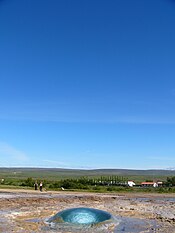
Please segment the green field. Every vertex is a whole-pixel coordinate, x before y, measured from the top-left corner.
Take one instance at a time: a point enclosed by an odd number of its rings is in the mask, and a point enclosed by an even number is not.
[[[29,177],[31,177],[34,179],[40,179],[40,180],[44,179],[57,181],[58,180],[70,178],[75,178],[86,177],[93,178],[91,177],[112,176],[122,176],[126,178],[128,180],[133,180],[137,183],[142,182],[146,180],[160,180],[164,181],[169,176],[175,176],[175,171],[163,170],[139,170],[117,169],[105,169],[85,170],[71,169],[49,168],[0,168],[0,179],[17,179],[17,180],[21,179],[25,179]]]
[[[66,169],[26,168],[0,168],[0,188],[14,188],[33,189],[35,181],[36,179],[38,183],[42,180],[44,189],[49,190],[60,190],[63,186],[65,190],[76,191],[105,192],[148,192],[171,193],[175,193],[175,179],[175,171],[159,170],[142,170],[110,169],[88,170]],[[156,189],[151,187],[147,188],[140,187],[141,182],[148,181],[157,181],[155,180],[163,181],[165,185]],[[128,180],[134,180],[136,184],[136,187],[132,188],[126,186]],[[167,177],[173,178],[173,183],[167,184]],[[117,183],[110,183],[114,181]]]

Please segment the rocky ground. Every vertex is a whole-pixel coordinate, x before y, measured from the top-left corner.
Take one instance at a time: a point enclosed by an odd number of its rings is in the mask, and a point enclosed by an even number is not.
[[[105,194],[83,193],[59,192],[47,192],[16,190],[0,190],[0,232],[5,233],[16,232],[20,233],[48,232],[50,228],[45,229],[46,225],[45,220],[64,209],[78,207],[87,207],[101,209],[110,212],[113,216],[118,216],[125,222],[125,226],[118,231],[115,224],[111,224],[104,232],[154,232],[175,233],[175,195],[171,196],[167,195],[135,194]],[[130,222],[135,219],[146,222],[145,230],[138,231],[139,223],[138,221],[135,231],[131,229],[133,226],[126,225],[127,219]]]

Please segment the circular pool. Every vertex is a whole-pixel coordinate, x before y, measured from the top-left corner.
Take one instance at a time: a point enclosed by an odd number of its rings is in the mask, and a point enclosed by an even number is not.
[[[112,217],[113,216],[109,213],[105,211],[100,210],[91,208],[73,208],[71,209],[67,209],[60,212],[59,212],[48,220],[48,222],[52,223],[63,222],[67,223],[76,224],[90,225],[100,223],[111,219]]]

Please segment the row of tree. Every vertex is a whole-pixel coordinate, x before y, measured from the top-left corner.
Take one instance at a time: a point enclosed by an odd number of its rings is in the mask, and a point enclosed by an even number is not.
[[[118,176],[112,176],[104,177],[106,176],[102,176],[99,178],[92,178],[84,177],[77,179],[66,179],[58,181],[51,183],[49,187],[52,188],[60,188],[62,187],[66,189],[86,189],[90,186],[126,186],[127,184],[127,182],[126,178]]]
[[[54,181],[42,180],[43,184],[44,187],[55,189],[63,187],[63,188],[68,189],[90,189],[90,187],[96,187],[105,186],[110,187],[121,186],[126,187],[127,185],[127,178],[120,176],[102,176],[96,178],[82,177],[78,179],[65,179],[57,181]],[[15,184],[11,179],[8,183],[8,180],[4,180],[3,183],[9,185],[9,184],[13,185],[17,185],[30,187],[34,187],[35,180],[32,178],[27,178],[26,180],[20,181],[15,181]],[[163,183],[163,187],[171,187],[175,186],[175,176],[171,177],[167,177],[167,180]]]
[[[171,177],[167,177],[167,181],[166,182],[167,186],[175,186],[175,176]]]

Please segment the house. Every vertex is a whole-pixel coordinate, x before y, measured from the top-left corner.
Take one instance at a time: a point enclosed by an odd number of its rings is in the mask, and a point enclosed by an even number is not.
[[[161,181],[159,181],[157,182],[158,186],[163,186],[163,182]]]
[[[134,181],[129,181],[127,182],[129,187],[132,187],[136,185]]]
[[[142,181],[141,186],[146,187],[158,187],[158,184],[155,182],[143,182]]]

